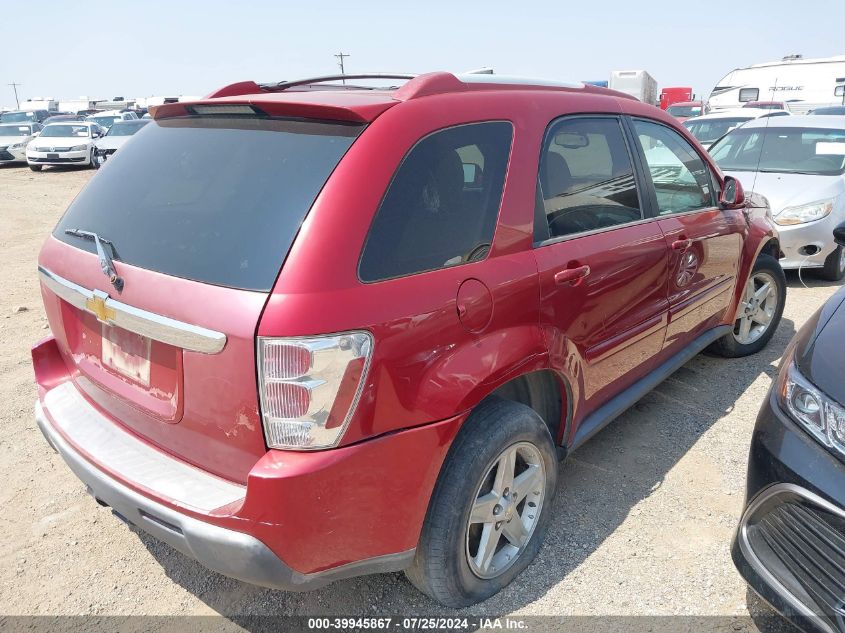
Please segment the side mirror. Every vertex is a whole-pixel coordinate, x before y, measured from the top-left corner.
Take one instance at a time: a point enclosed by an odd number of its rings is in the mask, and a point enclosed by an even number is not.
[[[724,184],[719,201],[721,208],[726,209],[735,209],[742,208],[745,204],[745,197],[743,188],[740,182],[736,179],[730,176],[726,176]]]
[[[836,243],[844,247],[845,247],[845,221],[834,228],[833,232],[834,240]]]

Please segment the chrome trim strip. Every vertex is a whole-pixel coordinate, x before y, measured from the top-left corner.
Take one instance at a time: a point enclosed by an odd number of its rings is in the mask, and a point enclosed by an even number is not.
[[[794,484],[784,483],[778,483],[767,488],[757,495],[747,507],[740,520],[738,535],[740,550],[748,562],[761,578],[766,582],[792,606],[800,615],[809,619],[822,630],[836,633],[824,620],[805,605],[791,592],[769,571],[758,557],[751,546],[747,533],[748,522],[757,510],[767,501],[773,497],[786,493],[797,496],[834,514],[845,518],[845,511],[812,492]]]
[[[118,423],[108,419],[87,402],[72,382],[66,382],[46,392],[43,398],[43,408],[49,415],[52,423],[77,449],[81,449],[94,464],[113,473],[123,480],[142,487],[155,495],[204,512],[209,512],[237,501],[241,501],[246,495],[246,488],[223,479],[190,465],[154,448],[123,429]]]
[[[95,315],[104,322],[155,340],[191,351],[209,354],[216,354],[223,350],[227,341],[227,336],[223,333],[187,323],[134,307],[116,300],[99,291],[93,291],[83,287],[39,266],[39,276],[42,283],[59,297],[79,309]],[[104,319],[90,308],[89,302],[97,298],[110,314]]]

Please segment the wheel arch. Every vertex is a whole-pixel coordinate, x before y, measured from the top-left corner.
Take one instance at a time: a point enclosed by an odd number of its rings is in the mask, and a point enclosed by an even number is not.
[[[540,369],[521,374],[500,385],[484,398],[481,402],[490,397],[498,397],[526,405],[539,415],[548,428],[556,446],[561,446],[568,433],[572,415],[572,393],[567,381],[556,373],[549,369]]]

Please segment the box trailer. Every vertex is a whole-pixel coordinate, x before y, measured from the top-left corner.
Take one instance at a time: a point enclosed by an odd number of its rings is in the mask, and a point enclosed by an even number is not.
[[[645,70],[625,70],[623,71],[612,71],[609,83],[609,88],[631,95],[643,102],[653,105],[657,105],[658,101],[657,81]]]
[[[693,92],[691,87],[665,87],[660,92],[659,105],[662,110],[666,110],[671,104],[682,102],[688,102],[693,100]]]

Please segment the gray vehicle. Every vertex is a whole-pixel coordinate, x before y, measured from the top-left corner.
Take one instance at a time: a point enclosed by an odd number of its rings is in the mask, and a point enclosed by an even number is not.
[[[105,136],[97,140],[95,144],[95,157],[94,166],[98,168],[104,164],[106,160],[128,141],[133,135],[150,122],[150,119],[137,119],[126,121],[116,121],[109,129]]]
[[[38,123],[27,122],[23,123],[18,123],[0,124],[0,164],[20,162],[21,163],[26,163],[26,148],[29,142],[39,134],[43,127]]]
[[[33,122],[42,123],[52,114],[46,110],[17,110],[0,113],[0,124],[11,123],[28,123]]]
[[[833,241],[832,229],[845,220],[845,118],[804,115],[757,119],[731,131],[710,148],[710,154],[723,170],[741,181],[746,190],[761,194],[767,198],[780,235],[780,245],[785,257],[779,261],[783,269],[818,268],[825,279],[840,280],[845,276],[845,248]]]
[[[808,113],[812,115],[826,115],[841,116],[845,115],[845,105],[840,106],[832,106],[817,108]]]

